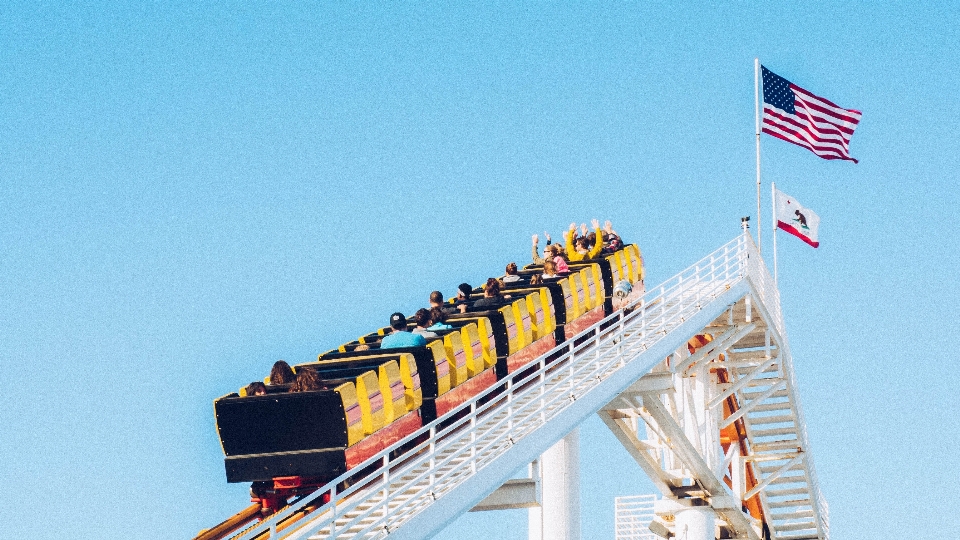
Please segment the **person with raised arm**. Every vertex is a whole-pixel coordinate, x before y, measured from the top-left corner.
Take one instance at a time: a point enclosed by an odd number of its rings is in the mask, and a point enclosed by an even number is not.
[[[538,245],[539,237],[537,234],[532,235],[532,249],[531,253],[532,257],[532,263],[536,265],[543,264],[547,257],[547,252],[551,245],[552,239],[548,232],[545,231],[544,234],[547,241],[544,250],[544,256],[540,258]]]
[[[594,258],[599,255],[603,247],[602,242],[596,242],[591,250],[588,246],[586,235],[576,238],[576,224],[572,222],[570,228],[565,236],[568,257],[570,262],[575,262]],[[600,238],[602,234],[598,219],[593,219],[591,222],[595,230],[594,234],[596,238]],[[581,230],[586,234],[586,225],[582,224]]]

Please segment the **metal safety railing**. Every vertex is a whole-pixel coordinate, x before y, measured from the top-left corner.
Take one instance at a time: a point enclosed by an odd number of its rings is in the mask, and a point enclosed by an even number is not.
[[[615,540],[660,540],[649,528],[649,524],[655,519],[654,507],[656,499],[656,495],[640,495],[636,496],[615,497]]]
[[[455,410],[429,424],[274,515],[242,532],[237,538],[383,538],[486,467],[491,466],[518,441],[562,414],[574,401],[587,394],[609,376],[640,357],[649,348],[749,275],[755,278],[759,268],[751,261],[755,249],[749,235],[743,234],[645,294],[623,310],[619,310],[527,365],[521,379],[516,373],[465,402]],[[309,515],[290,526],[285,525],[292,517],[309,511]]]

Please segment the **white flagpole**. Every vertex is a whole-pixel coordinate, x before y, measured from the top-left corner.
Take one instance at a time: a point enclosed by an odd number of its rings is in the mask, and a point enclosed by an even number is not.
[[[775,285],[778,289],[778,272],[777,249],[777,216],[776,199],[777,201],[776,193],[775,182],[771,182],[772,211],[772,226],[773,248],[774,270]]]
[[[758,252],[762,254],[761,232],[762,226],[760,203],[761,177],[760,160],[760,134],[759,101],[759,60],[757,56],[755,59],[755,110],[756,144],[756,163],[757,185],[756,189],[757,199],[757,244]]]

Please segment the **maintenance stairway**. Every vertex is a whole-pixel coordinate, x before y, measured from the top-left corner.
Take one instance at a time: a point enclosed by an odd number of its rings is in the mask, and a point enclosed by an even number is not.
[[[234,538],[347,539],[428,539],[499,487],[515,471],[532,462],[592,414],[599,414],[674,508],[664,507],[650,529],[667,538],[675,513],[690,505],[712,508],[725,538],[759,539],[766,534],[777,540],[829,539],[827,508],[818,486],[801,411],[777,292],[750,236],[746,232],[682,272],[530,364],[528,368],[492,387],[315,492],[243,532]],[[720,431],[735,425],[742,438],[723,451]],[[691,354],[687,342],[706,333],[714,339]],[[344,490],[336,488],[361,468],[370,472]],[[747,500],[758,501],[762,522],[744,511]],[[413,450],[398,456],[394,449],[416,442]],[[717,366],[722,366],[730,379],[716,381]]]

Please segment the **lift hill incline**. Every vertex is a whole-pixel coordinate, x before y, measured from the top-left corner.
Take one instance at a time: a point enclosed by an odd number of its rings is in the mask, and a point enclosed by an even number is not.
[[[711,508],[724,538],[795,540],[829,540],[828,508],[820,492],[801,411],[777,292],[750,236],[745,233],[655,288],[538,357],[527,370],[507,378],[369,458],[358,466],[371,472],[345,489],[339,489],[350,471],[239,534],[236,538],[303,538],[428,539],[456,517],[469,510],[507,480],[511,472],[531,462],[592,414],[598,414],[661,491],[667,503],[649,528],[664,537],[672,536],[672,518],[691,505]]]

